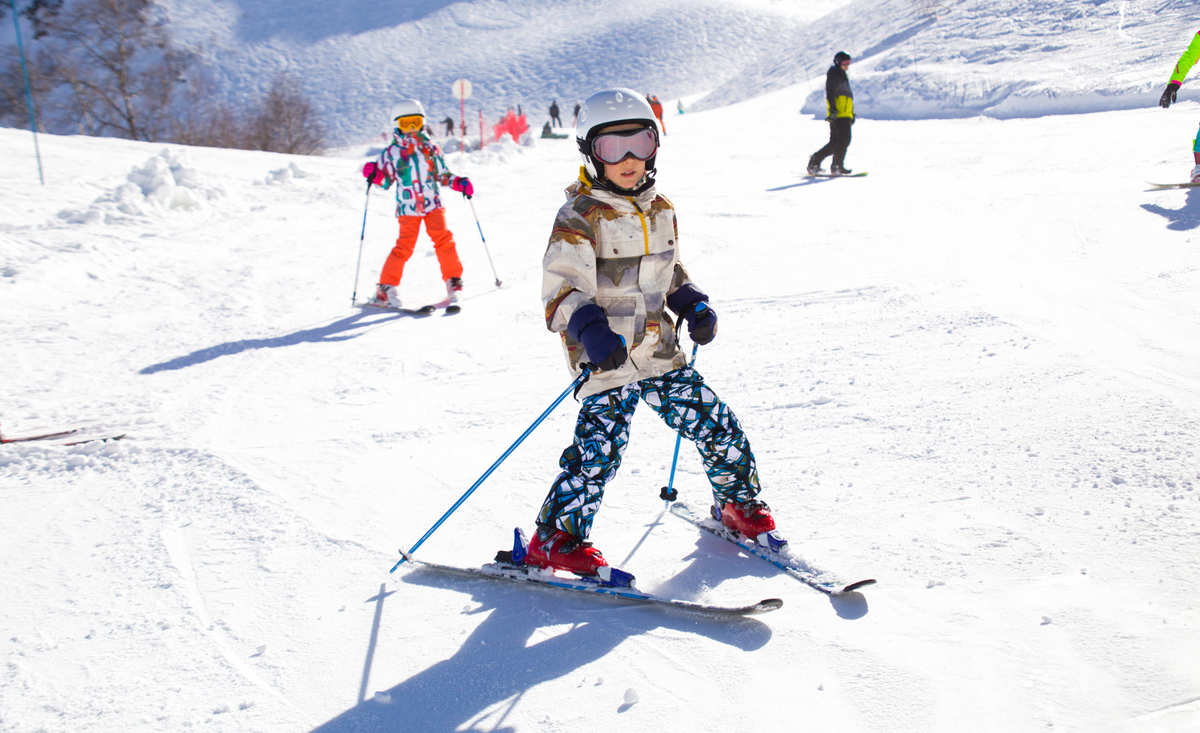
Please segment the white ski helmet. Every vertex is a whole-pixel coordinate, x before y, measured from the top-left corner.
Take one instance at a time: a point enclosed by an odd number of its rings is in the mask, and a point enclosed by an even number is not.
[[[423,106],[418,99],[407,98],[400,100],[392,106],[389,118],[393,125],[397,119],[404,116],[419,115],[425,118],[425,111]]]
[[[642,94],[626,88],[615,88],[596,93],[587,98],[581,106],[576,129],[576,140],[587,172],[596,182],[600,179],[604,165],[592,155],[591,140],[605,127],[625,123],[641,123],[654,131],[656,137],[661,141],[661,136],[653,110]],[[646,160],[647,173],[654,172],[656,155]]]

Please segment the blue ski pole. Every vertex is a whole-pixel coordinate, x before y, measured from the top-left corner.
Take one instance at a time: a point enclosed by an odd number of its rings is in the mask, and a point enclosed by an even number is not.
[[[593,368],[591,364],[585,364],[581,374],[571,384],[525,431],[503,454],[406,553],[401,550],[401,558],[388,572],[393,572],[402,564],[467,500],[470,496],[501,464],[557,407],[575,388],[585,382],[590,375]]]
[[[673,489],[673,484],[682,437],[682,433],[678,433],[672,462],[668,485],[663,487],[660,493],[660,498],[662,498],[668,507],[677,497],[677,490]],[[689,366],[693,365],[697,357],[699,343],[694,343],[690,362]]]

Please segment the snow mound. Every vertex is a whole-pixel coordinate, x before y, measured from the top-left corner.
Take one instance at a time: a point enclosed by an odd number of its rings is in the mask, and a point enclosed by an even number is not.
[[[97,198],[87,209],[82,211],[69,209],[58,212],[58,217],[72,224],[118,223],[130,219],[164,214],[173,210],[197,210],[207,201],[222,197],[226,194],[222,187],[205,183],[198,171],[190,166],[186,149],[164,148],[161,152],[127,174],[126,182],[112,191]]]
[[[283,168],[277,170],[271,171],[265,179],[261,181],[255,181],[255,184],[278,185],[286,185],[296,178],[304,178],[308,175],[295,164],[294,160]]]

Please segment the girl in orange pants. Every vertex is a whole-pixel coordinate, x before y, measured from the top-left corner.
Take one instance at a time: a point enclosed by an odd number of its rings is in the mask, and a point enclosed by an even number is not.
[[[451,231],[446,227],[444,209],[439,208],[429,212],[423,216],[417,215],[402,216],[398,217],[400,225],[399,236],[384,265],[378,282],[383,285],[397,286],[401,280],[405,264],[412,255],[419,233],[422,220],[424,220],[427,232],[434,243],[434,248],[440,267],[442,278],[445,282],[461,278],[464,269],[457,255],[455,242]]]

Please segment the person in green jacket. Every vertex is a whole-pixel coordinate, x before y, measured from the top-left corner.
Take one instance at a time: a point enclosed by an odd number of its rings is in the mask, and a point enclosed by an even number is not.
[[[1173,73],[1160,99],[1160,106],[1167,108],[1174,102],[1178,91],[1191,68],[1200,60],[1200,33],[1197,33],[1175,66]],[[1190,179],[1192,183],[1200,183],[1200,131],[1193,142],[1193,149],[1195,166],[1192,171]]]
[[[827,73],[826,91],[827,111],[827,119],[830,124],[830,138],[829,143],[810,157],[807,168],[809,175],[821,174],[821,162],[832,153],[831,175],[846,175],[852,172],[844,167],[844,159],[851,140],[851,127],[855,120],[853,96],[848,79],[847,71],[851,63],[851,57],[844,52],[838,52],[835,56],[833,64]]]

